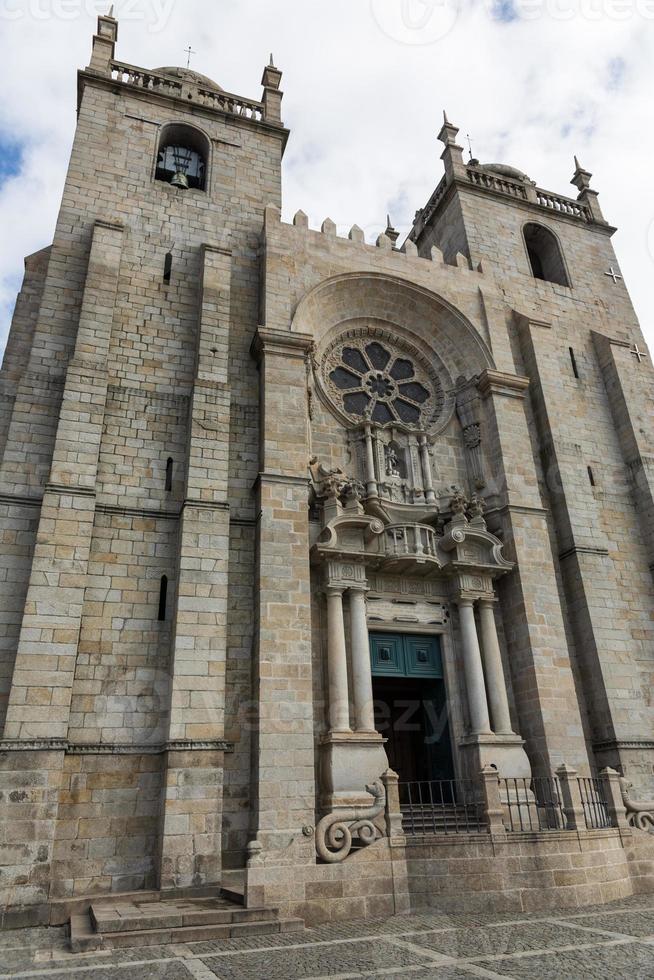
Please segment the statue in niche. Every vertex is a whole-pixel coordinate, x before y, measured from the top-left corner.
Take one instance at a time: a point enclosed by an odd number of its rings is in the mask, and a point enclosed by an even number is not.
[[[400,466],[400,461],[396,451],[392,445],[388,445],[384,447],[385,465],[386,476],[399,478],[401,477]]]

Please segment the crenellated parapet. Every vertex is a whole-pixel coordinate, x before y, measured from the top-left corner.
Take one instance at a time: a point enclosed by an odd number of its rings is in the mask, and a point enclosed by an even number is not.
[[[355,223],[346,235],[339,235],[336,223],[329,217],[322,222],[320,229],[310,229],[308,216],[301,209],[296,213],[292,223],[282,222],[280,209],[273,205],[266,207],[265,217],[266,229],[270,230],[273,225],[278,225],[282,233],[287,233],[289,246],[300,248],[303,243],[299,235],[305,236],[305,241],[314,244],[328,244],[332,247],[341,245],[352,258],[354,248],[360,249],[365,255],[386,254],[388,258],[397,259],[397,271],[407,271],[407,267],[415,261],[420,269],[431,267],[457,270],[482,276],[484,271],[480,264],[473,269],[467,257],[461,253],[457,254],[453,262],[445,262],[442,250],[435,246],[430,251],[429,255],[424,257],[419,255],[417,247],[411,239],[407,239],[399,249],[385,232],[377,236],[374,243],[367,242],[364,230]]]

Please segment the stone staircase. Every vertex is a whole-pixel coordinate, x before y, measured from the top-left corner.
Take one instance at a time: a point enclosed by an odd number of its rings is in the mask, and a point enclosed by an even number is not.
[[[70,918],[70,944],[72,952],[87,952],[102,949],[149,946],[223,939],[304,930],[303,920],[295,918],[281,918],[277,909],[257,908],[244,908],[242,894],[226,889],[216,889],[216,896],[167,898],[161,893],[150,893],[141,900],[133,895],[128,898],[100,898],[92,902],[87,912],[72,914]]]

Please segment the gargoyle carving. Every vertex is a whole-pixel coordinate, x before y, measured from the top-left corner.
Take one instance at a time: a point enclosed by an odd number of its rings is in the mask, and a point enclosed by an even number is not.
[[[353,837],[357,836],[362,846],[368,846],[377,839],[378,831],[372,821],[386,810],[386,793],[383,784],[378,780],[365,789],[375,798],[375,803],[368,807],[354,807],[329,814],[322,818],[316,829],[316,850],[320,859],[327,863],[339,863],[347,858],[352,849]]]
[[[310,464],[310,470],[315,494],[317,498],[342,498],[355,497],[360,500],[365,497],[365,488],[361,482],[349,476],[340,468],[329,469],[317,461],[314,456]]]

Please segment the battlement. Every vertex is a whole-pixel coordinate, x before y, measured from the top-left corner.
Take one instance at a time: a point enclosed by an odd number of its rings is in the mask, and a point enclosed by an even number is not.
[[[403,260],[459,270],[469,273],[483,275],[484,270],[481,263],[473,268],[468,258],[461,253],[457,253],[453,262],[446,262],[442,250],[436,246],[432,247],[428,255],[424,256],[419,255],[417,245],[408,238],[400,248],[395,247],[391,238],[384,233],[379,235],[374,244],[366,242],[364,230],[355,223],[346,236],[338,235],[336,223],[328,217],[324,220],[319,230],[310,228],[308,216],[300,209],[294,216],[292,224],[281,221],[281,212],[276,206],[271,204],[265,210],[265,231],[276,225],[295,233],[302,233],[313,238],[314,242],[330,240],[339,244],[356,246],[370,253],[386,252]]]

